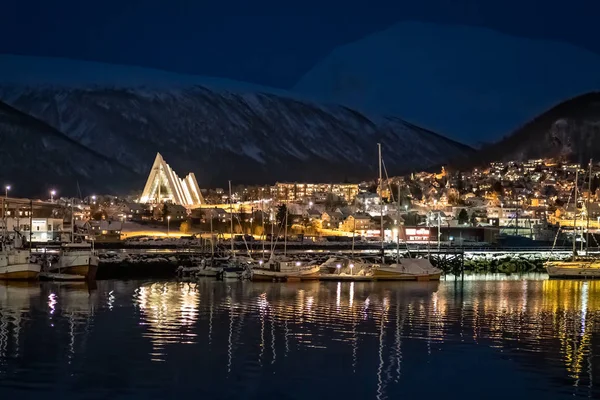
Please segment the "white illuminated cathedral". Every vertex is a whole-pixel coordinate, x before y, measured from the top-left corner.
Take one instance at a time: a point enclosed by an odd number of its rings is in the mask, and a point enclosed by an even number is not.
[[[139,200],[140,203],[161,203],[168,202],[190,208],[196,207],[204,204],[204,200],[195,177],[194,173],[189,173],[184,179],[180,179],[177,175],[165,161],[159,152],[156,157],[144,189],[142,195]]]

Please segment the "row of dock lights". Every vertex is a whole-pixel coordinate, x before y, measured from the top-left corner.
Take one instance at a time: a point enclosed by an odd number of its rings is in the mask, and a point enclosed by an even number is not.
[[[354,266],[354,265],[352,262],[350,265],[349,263],[349,267],[351,270]],[[338,264],[336,265],[337,269],[341,269],[341,264]]]

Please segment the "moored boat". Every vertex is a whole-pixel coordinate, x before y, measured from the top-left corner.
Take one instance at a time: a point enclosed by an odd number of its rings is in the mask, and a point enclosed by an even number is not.
[[[27,249],[21,249],[16,247],[14,241],[10,243],[2,243],[0,249],[0,279],[13,280],[36,280],[40,272],[41,268],[40,264],[30,262],[30,251]]]
[[[66,275],[84,276],[87,280],[95,280],[99,263],[99,259],[97,253],[93,248],[92,243],[84,241],[76,243],[65,243],[61,246],[59,262],[48,266],[48,272]]]
[[[261,281],[283,280],[287,281],[310,280],[315,280],[319,279],[321,265],[314,263],[305,263],[293,260],[272,258],[265,263],[260,263],[252,269],[252,281]]]
[[[570,261],[551,261],[543,263],[550,278],[587,278],[591,279],[596,278],[600,278],[600,260],[594,259],[578,259],[576,258]]]
[[[435,267],[426,259],[404,258],[400,258],[397,263],[389,264],[372,265],[373,277],[376,280],[393,280],[416,281],[431,281],[440,280],[441,274],[442,273],[441,269]]]

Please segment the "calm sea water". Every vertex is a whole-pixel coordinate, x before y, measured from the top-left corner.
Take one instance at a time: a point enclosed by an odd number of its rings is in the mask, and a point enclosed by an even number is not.
[[[48,283],[29,285],[0,283],[0,399],[28,398],[101,399],[140,398],[271,399],[434,399],[446,398],[525,399],[599,398],[600,394],[600,282],[548,281],[542,276],[514,277],[490,276],[429,283],[315,283],[289,284],[203,281],[196,283],[141,281],[101,281],[93,289],[81,284]]]

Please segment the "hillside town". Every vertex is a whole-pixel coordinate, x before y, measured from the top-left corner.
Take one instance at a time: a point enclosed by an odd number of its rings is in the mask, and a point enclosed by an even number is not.
[[[232,232],[251,240],[288,234],[290,240],[343,240],[353,236],[356,241],[379,241],[383,232],[385,242],[441,242],[452,245],[473,243],[500,244],[509,241],[519,244],[527,242],[550,243],[573,236],[573,226],[583,241],[584,233],[597,231],[600,227],[600,164],[581,165],[549,159],[530,160],[526,162],[495,162],[486,167],[465,171],[452,171],[442,168],[438,173],[420,172],[400,177],[385,177],[382,182],[340,183],[278,182],[273,185],[255,186],[234,185],[230,188],[199,189],[193,173],[181,180],[159,154],[142,194],[126,196],[93,195],[80,199],[66,199],[53,192],[44,213],[36,212],[31,224],[28,219],[28,205],[7,202],[4,215],[8,230],[18,228],[25,232],[32,226],[32,241],[56,240],[64,224],[70,224],[71,212],[75,224],[88,229],[100,241],[115,241],[138,235],[165,235],[169,236],[215,234],[225,237]],[[577,200],[575,204],[575,179],[577,175]]]

